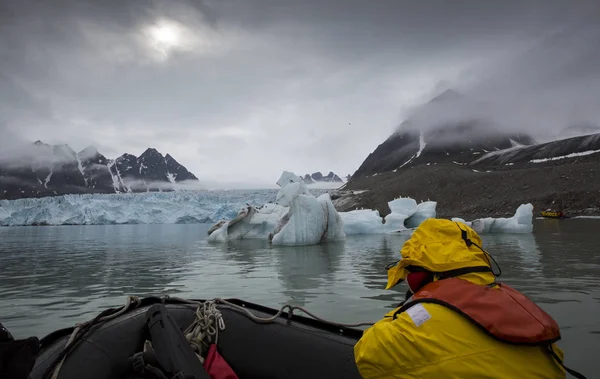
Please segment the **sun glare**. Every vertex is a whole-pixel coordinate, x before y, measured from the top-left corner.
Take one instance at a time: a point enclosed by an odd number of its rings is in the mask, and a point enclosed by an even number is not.
[[[150,34],[151,32],[151,37],[155,39],[155,41],[163,45],[168,46],[174,46],[178,44],[179,36],[177,30],[172,26],[167,25],[163,24],[164,25],[158,25],[151,29]]]
[[[213,51],[215,46],[210,30],[202,25],[187,25],[172,19],[164,18],[160,18],[149,24],[144,27],[139,35],[141,44],[146,46],[151,57],[159,61],[167,61],[171,58],[173,54],[186,52],[187,53],[207,53]]]
[[[162,59],[168,58],[172,52],[171,51],[184,49],[183,28],[178,23],[168,20],[163,19],[145,29],[144,33],[147,39],[147,44],[157,52],[159,57]]]

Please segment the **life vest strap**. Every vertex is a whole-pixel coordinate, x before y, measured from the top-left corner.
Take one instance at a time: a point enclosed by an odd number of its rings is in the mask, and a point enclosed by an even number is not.
[[[548,350],[553,358],[554,358],[564,370],[574,377],[578,379],[587,379],[584,375],[576,371],[565,366],[563,362],[554,351],[551,344],[548,345]]]

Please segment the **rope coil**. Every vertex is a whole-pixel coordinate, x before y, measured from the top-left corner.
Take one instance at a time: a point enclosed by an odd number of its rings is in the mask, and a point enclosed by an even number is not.
[[[217,344],[218,342],[219,331],[225,330],[225,323],[221,313],[218,309],[215,300],[210,300],[199,304],[196,310],[196,319],[183,333],[202,362],[205,360],[203,358],[208,348],[212,343]]]

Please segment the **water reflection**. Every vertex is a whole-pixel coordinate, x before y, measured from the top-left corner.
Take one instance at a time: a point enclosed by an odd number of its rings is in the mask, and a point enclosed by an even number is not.
[[[353,246],[353,249],[348,251],[353,269],[363,278],[363,286],[371,291],[362,296],[362,298],[382,301],[381,307],[381,311],[384,312],[395,307],[401,301],[405,298],[406,288],[404,284],[399,285],[387,291],[384,289],[387,283],[387,275],[386,266],[390,263],[396,261],[400,258],[400,251],[404,242],[411,236],[404,234],[395,234],[393,235],[367,236],[349,236],[347,243]]]
[[[277,247],[260,240],[231,241],[225,244],[210,244],[206,242],[207,225],[127,225],[113,226],[0,228],[0,318],[17,336],[38,335],[88,319],[105,307],[121,304],[127,295],[167,294],[201,298],[236,297],[274,307],[288,303],[304,306],[323,317],[341,322],[376,321],[405,297],[406,285],[400,285],[390,291],[385,291],[387,264],[399,258],[401,248],[408,235],[348,236],[346,242],[304,247]],[[600,323],[597,317],[600,312],[600,257],[598,253],[600,220],[536,220],[533,235],[483,235],[484,247],[493,255],[503,269],[501,280],[524,292],[558,320],[565,340],[560,343],[567,352],[567,362],[578,368],[592,367],[594,351],[600,347]]]
[[[272,253],[276,262],[275,268],[283,289],[281,291],[293,304],[303,306],[307,304],[307,300],[325,294],[332,293],[332,284],[336,279],[336,274],[340,267],[341,258],[345,250],[345,243],[331,243],[320,245],[296,247],[274,247]]]

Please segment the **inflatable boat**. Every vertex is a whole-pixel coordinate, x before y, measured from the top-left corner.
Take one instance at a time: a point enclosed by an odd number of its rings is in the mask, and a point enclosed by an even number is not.
[[[542,217],[546,218],[561,219],[570,218],[561,211],[557,211],[549,209],[545,210],[540,213]]]
[[[235,374],[223,378],[361,378],[354,363],[353,347],[363,333],[358,324],[349,326],[325,321],[298,307],[286,306],[277,310],[235,299],[205,301],[152,297],[140,299],[130,297],[125,307],[106,310],[89,322],[53,332],[40,340],[40,350],[30,374],[30,379],[84,379],[135,378],[217,378],[207,365],[209,357],[202,357],[201,348],[211,345],[209,355],[216,353]],[[294,314],[298,309],[313,317]],[[153,372],[158,367],[161,372]]]

